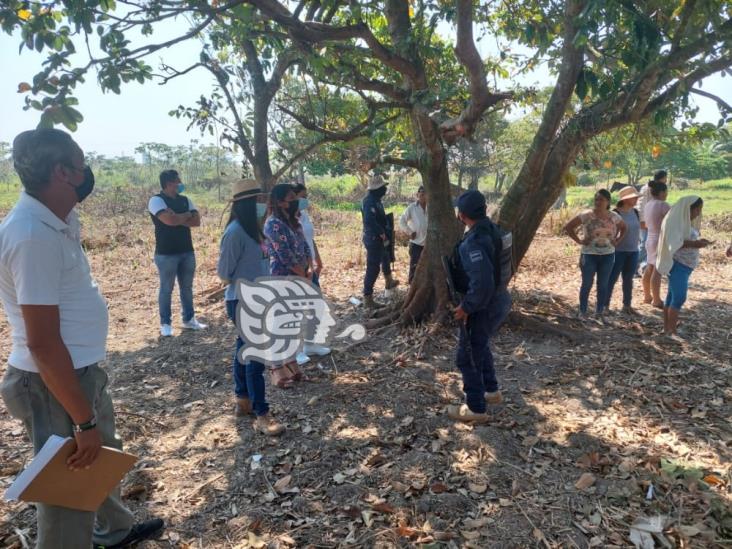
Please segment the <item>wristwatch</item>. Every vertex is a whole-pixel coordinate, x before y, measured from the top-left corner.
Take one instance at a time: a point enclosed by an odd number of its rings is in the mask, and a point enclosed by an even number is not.
[[[91,419],[84,423],[80,424],[73,424],[73,431],[75,434],[90,430],[96,427],[97,425],[96,417],[92,415]]]

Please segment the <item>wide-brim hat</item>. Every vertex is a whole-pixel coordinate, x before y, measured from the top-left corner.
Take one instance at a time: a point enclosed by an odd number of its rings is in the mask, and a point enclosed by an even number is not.
[[[634,198],[639,198],[640,195],[633,186],[626,186],[621,188],[618,194],[618,201],[621,201]]]
[[[253,179],[240,179],[233,184],[231,201],[233,202],[247,198],[254,197],[258,195],[263,194],[260,185]]]
[[[387,185],[387,183],[381,175],[373,175],[369,180],[367,188],[369,191],[378,189],[383,187]]]

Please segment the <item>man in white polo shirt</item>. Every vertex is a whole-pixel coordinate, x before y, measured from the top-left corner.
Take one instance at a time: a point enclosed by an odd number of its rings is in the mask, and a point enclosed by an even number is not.
[[[67,133],[52,128],[22,132],[13,142],[13,162],[24,188],[16,205],[0,225],[0,295],[12,332],[12,349],[0,390],[9,413],[23,422],[37,453],[51,434],[75,437],[76,449],[66,463],[72,469],[86,468],[94,462],[102,445],[121,448],[121,441],[115,434],[113,403],[106,389],[108,375],[96,364],[105,358],[108,317],[106,303],[91,275],[89,264],[80,243],[80,226],[74,206],[90,194],[94,186],[92,170],[85,165],[83,152]],[[116,488],[95,513],[37,503],[37,548],[123,547],[149,537],[163,528],[163,522],[157,519],[135,524],[133,516],[122,504]]]

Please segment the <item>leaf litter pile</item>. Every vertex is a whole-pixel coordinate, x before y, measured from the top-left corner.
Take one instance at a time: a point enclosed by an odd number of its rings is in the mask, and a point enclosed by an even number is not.
[[[660,338],[661,314],[643,304],[638,280],[634,297],[639,317],[612,315],[605,324],[574,319],[578,287],[577,250],[563,239],[540,233],[512,286],[516,314],[494,341],[498,374],[507,402],[490,410],[492,423],[482,426],[456,425],[443,414],[446,405],[462,399],[461,380],[453,362],[457,338],[453,327],[426,324],[401,331],[396,325],[372,334],[364,344],[336,341],[332,356],[316,359],[304,369],[310,380],[288,391],[267,387],[273,413],[288,429],[275,439],[252,432],[249,419],[234,419],[231,370],[234,328],[226,318],[216,275],[220,211],[210,211],[196,237],[198,268],[195,284],[197,315],[211,326],[205,331],[158,338],[157,275],[152,260],[152,228],[142,215],[131,232],[128,215],[94,226],[87,212],[85,239],[93,271],[110,306],[110,331],[107,363],[120,437],[140,461],[122,483],[123,498],[139,517],[162,516],[168,526],[159,540],[145,542],[142,547],[491,547],[729,547],[732,542],[732,468],[732,367],[732,263],[724,259],[721,243],[703,252],[701,265],[693,274],[682,326],[683,340]],[[325,266],[321,283],[343,326],[367,320],[349,298],[360,297],[364,259],[356,215],[326,212],[316,218]],[[0,403],[0,489],[4,490],[32,456],[30,443]],[[34,509],[28,503],[1,503],[0,547],[31,547],[35,536]],[[10,348],[9,327],[0,322],[2,371]],[[407,249],[400,247],[396,274],[406,280]],[[620,282],[612,306],[620,308]],[[174,316],[180,306],[174,294]],[[535,319],[527,326],[519,318]]]

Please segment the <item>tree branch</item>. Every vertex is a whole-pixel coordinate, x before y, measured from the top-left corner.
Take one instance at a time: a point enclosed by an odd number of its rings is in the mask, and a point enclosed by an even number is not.
[[[689,92],[714,100],[725,112],[732,113],[732,106],[716,95],[710,93],[700,89],[696,88],[692,88]]]
[[[464,136],[472,136],[478,123],[486,109],[499,102],[512,96],[510,93],[490,93],[488,87],[484,64],[475,44],[473,33],[473,0],[457,0],[457,37],[455,49],[456,56],[468,74],[470,85],[470,101],[457,120],[450,121],[440,126],[443,139],[448,145],[454,144],[457,139]]]
[[[360,22],[354,25],[337,26],[316,22],[303,22],[294,17],[286,7],[276,0],[244,0],[258,9],[261,13],[288,30],[292,37],[299,41],[310,44],[332,41],[343,41],[351,39],[363,39],[369,47],[371,55],[381,61],[386,65],[409,78],[416,79],[418,74],[411,62],[396,54],[390,50],[379,41],[364,22]]]

